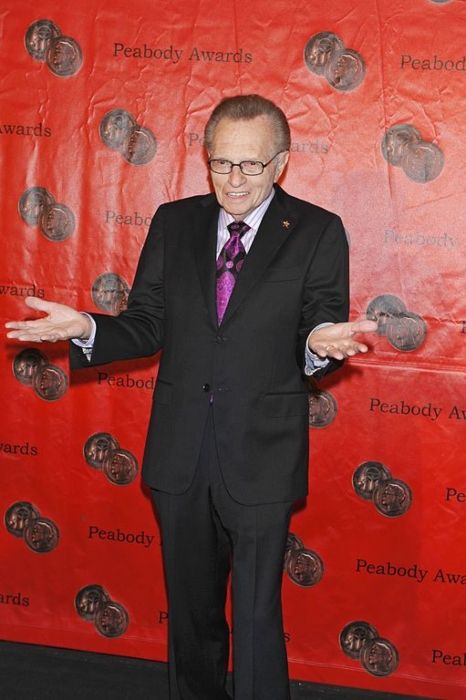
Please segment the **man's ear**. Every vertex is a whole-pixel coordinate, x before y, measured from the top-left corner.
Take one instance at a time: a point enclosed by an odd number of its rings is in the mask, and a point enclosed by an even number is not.
[[[274,182],[277,182],[285,169],[289,158],[289,151],[284,151],[277,156],[277,164],[275,172]]]

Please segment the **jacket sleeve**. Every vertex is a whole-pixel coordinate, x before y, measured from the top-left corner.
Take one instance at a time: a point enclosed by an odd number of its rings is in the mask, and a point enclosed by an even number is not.
[[[140,256],[134,281],[128,300],[128,307],[116,317],[97,313],[90,314],[96,322],[97,330],[90,361],[85,356],[82,349],[70,343],[70,365],[72,369],[87,367],[124,359],[130,359],[153,355],[163,347],[165,318],[164,280],[165,216],[163,204],[157,211],[152,220],[147,237]]]
[[[329,322],[336,323],[348,321],[349,305],[349,260],[347,239],[341,219],[337,215],[332,215],[330,220],[321,232],[319,241],[307,271],[304,289],[301,320],[298,336],[297,353],[298,364],[304,369],[306,341],[310,332],[319,324]],[[342,361],[330,359],[327,366],[315,372],[314,377],[318,378],[336,369],[341,366]]]

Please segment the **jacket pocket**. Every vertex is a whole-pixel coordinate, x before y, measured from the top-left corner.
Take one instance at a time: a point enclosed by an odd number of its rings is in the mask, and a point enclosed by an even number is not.
[[[291,267],[271,267],[267,270],[263,279],[264,282],[280,282],[289,281],[297,279],[301,276],[302,272],[301,268],[297,266]]]
[[[308,394],[304,392],[290,393],[274,393],[266,394],[263,399],[264,413],[270,417],[286,417],[303,415],[307,414],[309,409],[308,404]]]

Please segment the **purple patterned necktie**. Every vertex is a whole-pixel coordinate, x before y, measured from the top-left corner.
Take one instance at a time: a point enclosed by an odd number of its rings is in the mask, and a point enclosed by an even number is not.
[[[241,237],[250,229],[250,226],[242,221],[229,223],[228,228],[231,236],[222,249],[217,260],[216,267],[216,289],[217,311],[218,323],[221,323],[238,275],[242,267],[246,253]]]

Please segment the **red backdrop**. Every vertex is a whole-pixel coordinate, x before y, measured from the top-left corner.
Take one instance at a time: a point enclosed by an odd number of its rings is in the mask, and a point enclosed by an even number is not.
[[[311,490],[305,506],[294,514],[283,588],[287,646],[293,678],[454,699],[466,693],[466,639],[462,623],[466,577],[465,393],[464,389],[466,314],[464,297],[465,239],[462,211],[464,198],[466,65],[464,44],[465,0],[364,0],[296,3],[286,0],[171,2],[83,0],[67,8],[57,0],[3,1],[0,140],[2,164],[0,299],[2,321],[26,314],[21,298],[30,293],[91,310],[123,306],[152,212],[163,201],[208,191],[209,185],[202,143],[203,126],[213,106],[226,94],[259,92],[280,104],[290,120],[293,145],[284,185],[289,192],[341,214],[351,242],[352,317],[383,314],[371,354],[348,362],[344,370],[321,384],[321,394],[311,400]],[[0,433],[1,488],[0,635],[6,639],[160,659],[166,659],[166,606],[157,525],[136,469],[141,459],[156,361],[138,361],[69,375],[66,344],[26,348],[2,339],[0,395],[4,413]]]

